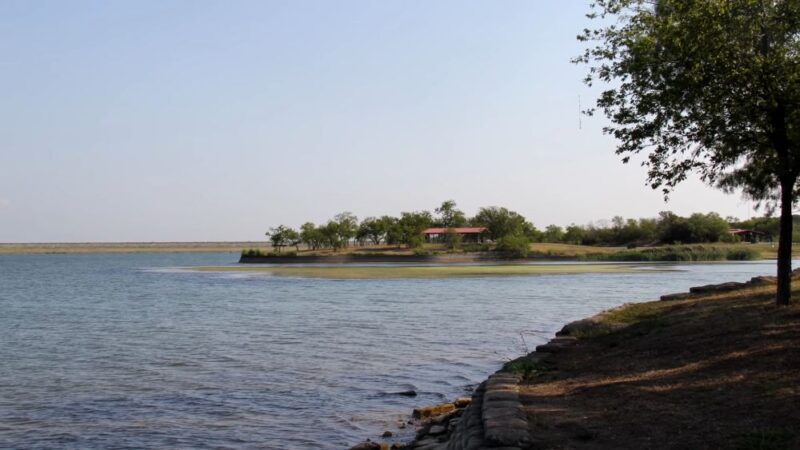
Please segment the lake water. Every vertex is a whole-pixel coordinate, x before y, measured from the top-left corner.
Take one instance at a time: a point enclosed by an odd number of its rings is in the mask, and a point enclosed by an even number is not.
[[[545,341],[565,323],[623,303],[648,300],[695,285],[745,279],[774,272],[774,262],[675,265],[670,272],[650,271],[628,274],[596,274],[424,280],[337,280],[282,278],[262,274],[202,273],[173,269],[187,266],[232,264],[237,254],[97,254],[93,255],[0,255],[0,448],[209,448],[342,449],[368,438],[376,439],[385,430],[398,431],[396,422],[405,419],[413,407],[439,402],[465,393],[508,360]],[[413,389],[420,395],[412,399],[391,393]],[[400,432],[400,438],[409,438],[409,429]]]

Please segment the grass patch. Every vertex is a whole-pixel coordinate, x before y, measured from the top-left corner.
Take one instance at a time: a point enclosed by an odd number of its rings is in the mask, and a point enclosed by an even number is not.
[[[646,303],[638,303],[626,305],[623,307],[613,309],[601,315],[602,321],[620,324],[628,324],[644,320],[650,320],[661,316],[668,310],[671,305],[663,302],[648,302]]]
[[[597,260],[601,260],[600,255],[616,253],[623,249],[620,247],[601,247],[555,243],[532,243],[530,247],[529,255],[533,257],[554,258],[567,258],[582,259],[589,255],[597,255]]]
[[[630,273],[640,269],[631,266],[608,264],[578,264],[572,265],[566,264],[540,265],[457,265],[435,266],[351,266],[345,265],[320,267],[248,266],[198,267],[194,270],[214,272],[261,272],[279,276],[340,279],[390,279],[423,278],[475,277],[498,276],[517,276],[596,273]]]
[[[506,362],[503,366],[502,370],[508,372],[520,375],[525,379],[530,379],[552,370],[553,368],[541,362],[531,360],[525,357]]]
[[[633,326],[627,331],[634,336],[641,336],[666,327],[670,324],[664,316],[670,306],[665,302],[654,302],[630,304],[605,312],[594,318],[591,322],[570,331],[569,335],[581,339],[590,339],[605,336],[629,326]]]

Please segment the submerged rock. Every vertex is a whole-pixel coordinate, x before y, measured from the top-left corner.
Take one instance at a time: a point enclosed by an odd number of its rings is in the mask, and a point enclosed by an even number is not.
[[[408,391],[403,391],[392,393],[392,395],[406,396],[409,397],[415,397],[419,394],[414,390],[406,390]]]

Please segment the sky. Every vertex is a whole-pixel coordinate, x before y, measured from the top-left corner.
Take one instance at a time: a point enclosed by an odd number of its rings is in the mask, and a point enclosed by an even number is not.
[[[599,91],[581,83],[587,68],[569,63],[583,48],[575,37],[587,25],[588,0],[248,1],[81,1],[3,0],[0,4],[0,242],[222,241],[261,240],[269,227],[324,221],[345,210],[362,217],[432,209],[451,198],[470,216],[483,206],[503,206],[521,213],[537,226],[583,224],[613,217],[652,217],[667,209],[682,214],[713,211],[742,218],[755,215],[751,203],[690,180],[679,186],[668,202],[646,185],[646,170],[635,163],[624,165],[614,153],[615,141],[602,133],[604,117],[579,117],[579,105],[590,106]]]

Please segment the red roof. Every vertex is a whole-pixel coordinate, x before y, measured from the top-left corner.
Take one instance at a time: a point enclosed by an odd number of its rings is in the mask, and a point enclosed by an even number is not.
[[[488,231],[487,227],[458,227],[454,228],[449,228],[458,234],[480,234]],[[445,234],[448,232],[448,228],[428,228],[423,231],[423,234],[429,235],[430,234]]]
[[[733,228],[728,231],[732,234],[744,234],[748,233],[763,234],[765,234],[754,230],[744,229],[739,229]]]

